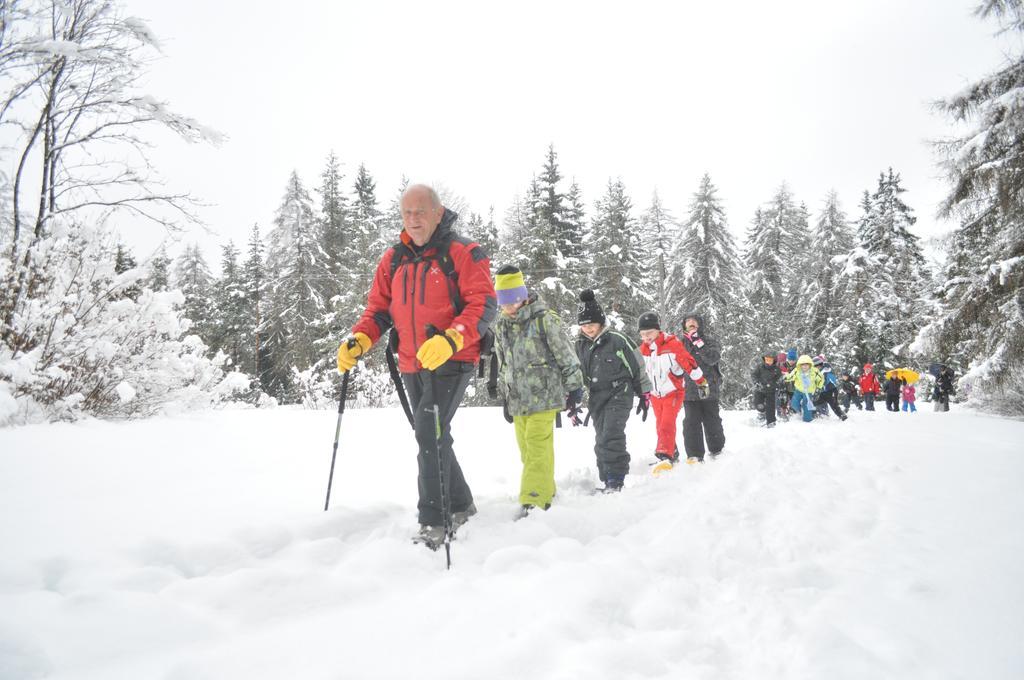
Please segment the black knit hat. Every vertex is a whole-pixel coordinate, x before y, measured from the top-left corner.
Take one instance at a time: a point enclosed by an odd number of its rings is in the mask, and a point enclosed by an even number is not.
[[[588,289],[581,292],[579,298],[582,304],[579,309],[578,320],[578,324],[597,323],[604,325],[606,321],[605,313],[597,302],[593,291]]]
[[[638,324],[638,331],[651,330],[661,330],[660,324],[660,320],[656,312],[651,311],[643,314],[639,317]]]

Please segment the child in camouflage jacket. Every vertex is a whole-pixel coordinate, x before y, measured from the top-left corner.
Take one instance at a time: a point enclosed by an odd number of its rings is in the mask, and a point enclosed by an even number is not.
[[[572,409],[582,401],[582,378],[579,362],[558,316],[541,300],[527,290],[522,271],[507,265],[497,272],[495,288],[501,313],[495,324],[495,355],[498,360],[498,387],[514,426],[523,465],[519,498],[521,518],[537,507],[548,509],[555,493],[553,430],[556,416],[565,405]]]

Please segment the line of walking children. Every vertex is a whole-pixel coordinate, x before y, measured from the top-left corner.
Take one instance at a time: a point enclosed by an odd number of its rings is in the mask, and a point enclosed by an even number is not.
[[[796,350],[785,353],[764,352],[751,373],[754,409],[769,428],[776,424],[776,406],[780,417],[786,419],[785,406],[795,411],[800,410],[806,422],[816,415],[828,415],[829,408],[842,420],[846,420],[853,405],[859,410],[875,411],[874,402],[881,395],[885,396],[887,411],[916,413],[916,387],[899,368],[889,372],[884,382],[880,381],[872,363],[865,363],[859,379],[846,372],[837,377],[823,355],[812,357],[805,355],[794,361]],[[937,410],[948,410],[948,396],[952,390],[952,371],[938,363],[932,366],[932,374],[936,377],[933,393]]]
[[[587,425],[592,419],[595,431],[595,460],[603,492],[610,493],[622,490],[631,460],[624,429],[638,398],[635,413],[646,421],[649,410],[653,409],[657,428],[656,469],[668,469],[680,459],[675,429],[680,410],[684,410],[684,447],[688,463],[704,462],[705,442],[713,458],[721,452],[725,438],[718,406],[720,343],[702,334],[703,319],[697,313],[686,316],[682,338],[662,331],[658,314],[649,311],[638,319],[639,344],[608,326],[605,313],[591,290],[581,292],[578,318],[580,332],[574,351],[560,318],[527,288],[522,271],[509,265],[498,270],[494,286],[501,314],[495,324],[495,370],[489,392],[503,401],[506,419],[514,425],[523,467],[519,491],[520,518],[539,508],[548,510],[555,495],[553,430],[557,414],[564,408],[576,425],[585,388],[588,399]]]

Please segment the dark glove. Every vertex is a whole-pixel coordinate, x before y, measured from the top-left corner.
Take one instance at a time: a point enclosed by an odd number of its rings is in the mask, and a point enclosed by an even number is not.
[[[700,382],[695,383],[696,388],[697,387],[699,399],[704,400],[708,399],[710,396],[710,384],[706,378],[702,378]],[[762,392],[763,395],[766,392]]]
[[[642,422],[645,422],[649,411],[649,393],[644,393],[639,395],[639,401],[635,413],[638,415],[642,414]]]
[[[582,401],[582,388],[578,388],[568,393],[566,400],[566,406],[567,416],[574,427],[582,424],[580,417],[582,410],[580,405]]]
[[[509,411],[507,401],[503,402],[503,416],[507,423],[511,424],[515,421]]]

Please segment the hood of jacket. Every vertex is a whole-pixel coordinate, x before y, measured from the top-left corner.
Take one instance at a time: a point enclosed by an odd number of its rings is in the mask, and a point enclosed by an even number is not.
[[[706,334],[706,326],[704,316],[696,311],[685,314],[683,317],[683,333],[686,333],[685,323],[686,319],[694,318],[698,324],[698,332],[701,336]]]

